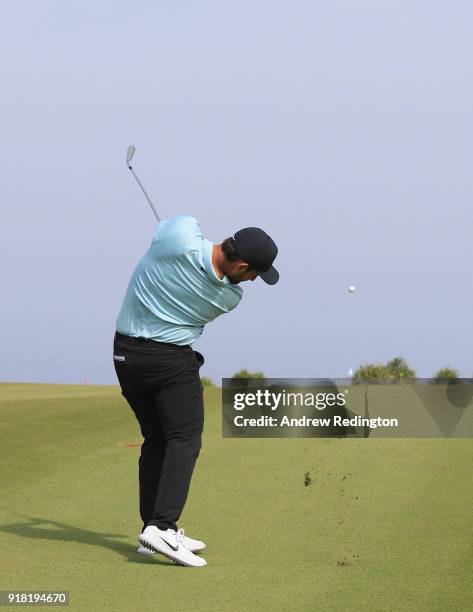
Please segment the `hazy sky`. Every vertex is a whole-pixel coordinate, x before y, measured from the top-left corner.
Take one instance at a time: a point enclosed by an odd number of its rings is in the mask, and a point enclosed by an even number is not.
[[[0,29],[1,74],[1,245],[2,307],[0,381],[116,383],[111,354],[115,322],[131,273],[151,241],[156,221],[123,161],[128,143],[136,144],[135,168],[164,218],[184,213],[196,216],[206,237],[216,243],[245,226],[262,226],[278,243],[280,284],[244,283],[244,298],[236,310],[208,325],[194,347],[206,356],[201,373],[218,379],[244,367],[261,370],[274,377],[345,376],[350,367],[403,355],[422,377],[449,363],[466,376],[473,375],[472,332],[473,294],[472,256],[473,134],[473,4],[468,1],[239,1],[160,2],[19,0],[3,5]],[[346,291],[351,283],[358,288],[353,296]]]

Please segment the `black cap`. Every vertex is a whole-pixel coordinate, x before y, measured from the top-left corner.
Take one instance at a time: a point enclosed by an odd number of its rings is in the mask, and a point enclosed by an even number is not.
[[[267,284],[272,285],[276,284],[279,279],[279,273],[272,265],[277,255],[278,250],[276,245],[269,235],[259,228],[249,227],[236,232],[233,237],[236,253],[243,260],[253,269],[257,271],[259,275]]]

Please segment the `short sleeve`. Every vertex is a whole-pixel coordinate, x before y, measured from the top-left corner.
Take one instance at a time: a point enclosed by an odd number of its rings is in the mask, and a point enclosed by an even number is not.
[[[173,255],[184,254],[202,247],[203,236],[198,222],[193,216],[181,215],[170,219],[162,221],[157,225],[152,241],[152,245],[158,243],[168,254]]]

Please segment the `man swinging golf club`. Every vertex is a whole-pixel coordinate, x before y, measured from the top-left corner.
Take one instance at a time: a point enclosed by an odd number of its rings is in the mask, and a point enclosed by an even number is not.
[[[206,560],[195,554],[205,548],[205,543],[188,537],[177,525],[186,501],[196,460],[200,451],[204,419],[203,390],[198,371],[204,362],[203,356],[190,347],[200,336],[206,323],[235,308],[241,300],[242,290],[238,283],[260,277],[271,286],[278,281],[279,275],[272,265],[277,253],[276,244],[262,229],[250,227],[240,230],[220,244],[214,244],[203,237],[197,220],[190,216],[178,216],[158,223],[150,247],[135,269],[129,284],[117,319],[114,343],[114,367],[124,396],[137,418],[143,438],[139,463],[139,487],[140,513],[143,524],[138,551],[147,554],[158,552],[182,565],[193,567],[206,566]]]

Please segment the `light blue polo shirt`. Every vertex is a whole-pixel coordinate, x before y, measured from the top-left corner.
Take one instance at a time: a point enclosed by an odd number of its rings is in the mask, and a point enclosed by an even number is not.
[[[190,216],[179,216],[162,221],[158,224],[149,249],[137,265],[130,280],[116,324],[116,331],[129,336],[149,338],[157,341],[183,345],[191,344],[199,338],[206,323],[235,308],[241,300],[243,291],[239,285],[232,284],[226,275],[220,280],[212,266],[212,255],[213,243],[204,238],[196,219]]]

